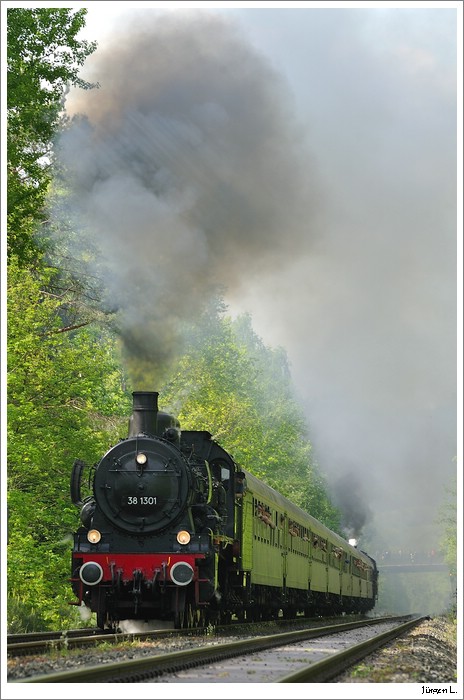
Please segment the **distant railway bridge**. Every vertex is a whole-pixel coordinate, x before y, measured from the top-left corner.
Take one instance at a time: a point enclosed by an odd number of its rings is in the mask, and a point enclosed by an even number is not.
[[[449,566],[444,563],[412,563],[390,564],[381,564],[383,563],[377,565],[378,569],[380,573],[397,573],[395,574],[403,573],[436,572],[449,572]]]
[[[441,554],[434,551],[428,552],[405,552],[401,551],[395,552],[383,552],[373,557],[376,559],[379,572],[384,573],[394,573],[398,574],[402,573],[437,572],[450,572],[449,566],[445,562]]]

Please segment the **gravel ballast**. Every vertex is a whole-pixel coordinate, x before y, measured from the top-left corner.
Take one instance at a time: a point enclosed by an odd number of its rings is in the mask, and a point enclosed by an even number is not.
[[[350,672],[341,675],[331,682],[336,683],[456,683],[457,675],[457,657],[456,622],[444,617],[437,617],[423,622],[400,639],[392,642],[385,649],[367,657]],[[19,680],[32,676],[72,669],[79,665],[86,666],[107,663],[160,653],[169,653],[203,645],[231,642],[231,638],[206,637],[200,638],[161,640],[154,642],[133,643],[123,644],[116,648],[106,649],[98,648],[60,652],[33,657],[8,658],[8,681]]]
[[[333,682],[346,683],[425,683],[429,684],[457,682],[457,655],[456,622],[444,617],[437,617],[426,621],[414,628],[405,636],[392,642],[382,650],[367,657],[350,672],[337,677]]]

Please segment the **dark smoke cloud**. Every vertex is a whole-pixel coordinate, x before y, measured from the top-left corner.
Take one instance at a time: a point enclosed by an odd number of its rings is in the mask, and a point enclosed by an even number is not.
[[[352,471],[341,474],[334,482],[331,489],[331,497],[335,505],[339,507],[342,515],[341,523],[346,539],[355,538],[357,541],[363,533],[364,525],[371,522],[372,516],[370,505],[371,500],[363,485],[363,481],[358,474],[358,470],[354,468]],[[344,469],[349,469],[345,464]]]
[[[90,67],[101,88],[76,95],[68,108],[75,115],[73,125],[61,142],[61,160],[67,165],[83,220],[94,232],[108,268],[108,286],[111,302],[120,309],[120,327],[128,357],[161,368],[180,346],[179,330],[183,320],[194,318],[218,286],[236,291],[248,276],[277,270],[313,235],[310,216],[317,196],[303,134],[294,117],[290,92],[268,62],[243,39],[233,22],[209,13],[193,12],[167,15],[139,12],[135,20],[94,55]]]

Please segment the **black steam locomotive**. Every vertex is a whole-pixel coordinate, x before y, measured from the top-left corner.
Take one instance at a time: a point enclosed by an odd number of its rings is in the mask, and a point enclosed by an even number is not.
[[[73,604],[86,606],[96,615],[99,628],[116,628],[121,620],[161,620],[179,629],[230,621],[233,615],[242,620],[259,620],[285,616],[365,612],[374,607],[377,595],[377,566],[373,559],[353,546],[250,473],[242,470],[207,431],[182,431],[174,416],[158,410],[158,392],[134,392],[128,437],[112,447],[90,471],[92,495],[82,498],[86,464],[76,459],[71,480],[71,499],[80,509],[81,524],[74,536],[71,583],[77,599]]]

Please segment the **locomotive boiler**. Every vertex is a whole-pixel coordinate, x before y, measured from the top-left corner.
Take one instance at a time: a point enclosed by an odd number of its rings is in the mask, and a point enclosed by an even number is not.
[[[236,464],[232,456],[205,431],[181,431],[177,418],[158,409],[158,392],[134,392],[128,437],[120,440],[92,468],[76,459],[71,475],[71,499],[80,509],[81,524],[75,533],[72,554],[71,585],[77,599],[73,604],[84,605],[96,614],[98,627],[115,629],[122,620],[161,620],[179,629],[230,621],[233,616],[242,620],[272,619],[280,616],[366,612],[374,607],[377,594],[377,567],[373,559],[350,544],[252,474]],[[92,495],[82,498],[83,484],[88,471]]]

